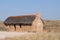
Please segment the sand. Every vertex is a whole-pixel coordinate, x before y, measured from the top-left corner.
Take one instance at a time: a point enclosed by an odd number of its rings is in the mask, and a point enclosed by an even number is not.
[[[27,34],[31,34],[33,33],[23,32],[0,32],[0,39],[3,39],[7,37],[12,37],[19,36]]]

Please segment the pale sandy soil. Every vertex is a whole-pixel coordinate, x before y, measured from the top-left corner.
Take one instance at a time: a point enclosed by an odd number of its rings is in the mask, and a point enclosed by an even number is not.
[[[33,34],[33,33],[21,32],[0,32],[0,39],[3,39],[7,37],[12,37],[19,36],[27,34]]]

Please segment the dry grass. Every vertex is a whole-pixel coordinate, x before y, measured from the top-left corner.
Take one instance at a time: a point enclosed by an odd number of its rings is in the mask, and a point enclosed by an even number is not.
[[[49,33],[40,33],[30,34],[19,36],[17,36],[13,38],[6,38],[2,40],[60,40],[60,33],[54,32],[56,33],[52,32],[47,32]],[[59,20],[57,21],[52,20],[54,21],[46,20],[44,20],[44,24],[45,22],[44,26],[47,27],[60,27],[60,21]],[[2,28],[2,30],[3,30],[3,29]],[[60,29],[59,28],[59,30],[60,30]]]
[[[44,30],[49,32],[53,31],[56,32],[60,32],[60,20],[44,20]]]
[[[44,22],[44,29],[51,27],[58,27],[60,30],[60,20],[43,20]],[[0,31],[4,31],[5,30],[6,32],[5,24],[4,26],[3,21],[0,21]]]
[[[6,38],[3,40],[60,40],[60,33],[56,33],[51,32],[47,33],[39,33],[31,34],[27,34],[22,36],[18,36],[13,38]]]

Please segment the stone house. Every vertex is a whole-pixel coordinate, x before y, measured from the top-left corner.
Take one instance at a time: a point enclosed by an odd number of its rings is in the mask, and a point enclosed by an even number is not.
[[[11,16],[7,18],[4,22],[4,24],[5,24],[7,29],[9,30],[7,31],[13,31],[26,32],[43,32],[43,22],[42,21],[39,13],[38,13],[34,15],[29,15],[17,16]]]

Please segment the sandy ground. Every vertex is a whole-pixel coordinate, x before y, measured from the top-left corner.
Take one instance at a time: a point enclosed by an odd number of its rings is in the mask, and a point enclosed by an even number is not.
[[[21,32],[0,32],[0,39],[3,39],[7,37],[12,37],[19,36],[27,34],[33,34],[33,33]]]

